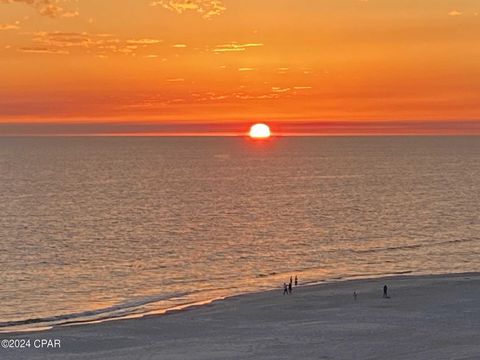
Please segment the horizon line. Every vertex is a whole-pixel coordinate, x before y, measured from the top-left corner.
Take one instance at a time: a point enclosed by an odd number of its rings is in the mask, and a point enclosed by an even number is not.
[[[230,138],[246,138],[251,139],[248,133],[88,133],[80,134],[68,133],[54,134],[56,133],[48,134],[21,133],[17,134],[0,134],[0,138],[36,137],[40,138],[57,137],[143,137],[213,137],[217,138],[221,137]],[[296,137],[479,137],[480,133],[280,133],[272,133],[271,138]],[[256,139],[257,141],[268,140],[268,139]]]
[[[267,120],[259,121],[253,120],[249,121],[215,122],[140,122],[136,121],[118,122],[50,122],[0,123],[0,136],[85,136],[96,137],[100,136],[109,137],[204,137],[237,137],[248,136],[249,127],[258,122],[266,123],[270,127],[272,135],[290,137],[337,136],[384,136],[455,135],[480,135],[480,120],[422,120],[386,120],[380,121],[376,120],[350,121],[343,120],[317,121],[302,120],[292,121],[283,121]]]

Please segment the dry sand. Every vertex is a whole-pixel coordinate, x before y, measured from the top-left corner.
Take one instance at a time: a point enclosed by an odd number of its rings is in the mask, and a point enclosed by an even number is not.
[[[0,350],[0,359],[233,359],[436,359],[480,359],[480,274],[462,274],[460,275],[401,277],[350,281],[296,288],[291,296],[282,296],[282,290],[239,296],[205,306],[161,316],[61,328],[33,334],[0,335],[0,338],[61,339],[61,349],[45,351],[35,349],[25,350]],[[391,299],[382,299],[382,286],[389,284]],[[359,293],[356,303],[353,298],[354,289]]]

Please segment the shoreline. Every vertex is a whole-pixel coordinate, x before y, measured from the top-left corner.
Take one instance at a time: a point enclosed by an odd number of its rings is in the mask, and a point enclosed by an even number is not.
[[[148,358],[197,359],[227,358],[292,359],[297,355],[289,346],[297,347],[297,342],[302,344],[300,358],[322,358],[315,355],[324,351],[325,358],[352,359],[375,358],[380,343],[391,359],[476,359],[480,353],[480,311],[477,305],[480,294],[480,272],[450,274],[420,275],[398,275],[374,278],[339,281],[296,287],[292,295],[282,295],[281,289],[238,295],[200,305],[189,306],[180,310],[171,310],[160,316],[150,315],[132,319],[56,327],[42,332],[2,334],[3,339],[24,339],[57,338],[62,340],[62,348],[37,351],[29,350],[0,349],[2,359],[44,358],[61,359],[71,355],[76,359],[92,358],[105,359],[130,358],[138,352]],[[382,299],[383,283],[389,284],[391,299]],[[449,345],[449,350],[442,353],[435,346],[443,347],[443,342]],[[414,351],[408,357],[400,355],[410,348]],[[357,291],[359,300],[353,301],[353,291]],[[353,347],[362,356],[350,353]],[[415,355],[422,349],[424,357]],[[270,342],[276,343],[273,347],[265,346]],[[285,342],[290,345],[284,349]]]
[[[258,290],[217,297],[209,299],[179,304],[170,308],[127,314],[110,317],[106,316],[102,318],[78,320],[66,318],[64,322],[56,324],[48,324],[48,321],[43,321],[35,322],[34,319],[20,320],[20,322],[28,322],[41,325],[37,328],[25,328],[16,329],[9,331],[7,326],[3,330],[0,326],[0,335],[7,336],[15,336],[21,334],[32,334],[46,332],[53,330],[81,326],[95,325],[99,324],[140,319],[154,317],[166,316],[173,313],[188,311],[193,311],[199,308],[220,302],[232,299],[270,293],[281,292],[282,288],[279,286],[274,288]],[[480,276],[480,272],[447,273],[429,274],[417,273],[413,271],[399,271],[401,272],[386,274],[362,274],[343,277],[331,278],[300,283],[296,288],[305,288],[353,282],[358,282],[372,280],[391,279],[416,278],[447,277]],[[52,317],[58,317],[69,316],[60,314]]]

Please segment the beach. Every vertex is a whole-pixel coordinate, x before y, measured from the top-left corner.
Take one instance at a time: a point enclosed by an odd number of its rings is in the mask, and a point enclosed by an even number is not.
[[[364,279],[295,287],[291,295],[284,295],[281,286],[278,290],[238,296],[158,316],[56,328],[42,332],[1,335],[2,339],[30,339],[32,343],[39,339],[60,340],[62,347],[50,349],[0,349],[1,359],[386,359],[478,359],[480,355],[480,308],[477,303],[480,296],[480,273],[421,276],[401,276],[373,279]],[[385,283],[389,288],[389,298],[383,298],[382,293]],[[358,294],[356,302],[353,296],[355,290]]]

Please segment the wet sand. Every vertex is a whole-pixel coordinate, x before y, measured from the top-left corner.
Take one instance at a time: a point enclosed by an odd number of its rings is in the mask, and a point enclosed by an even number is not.
[[[159,316],[59,328],[31,334],[0,335],[0,339],[60,339],[61,349],[42,350],[31,348],[26,350],[0,349],[0,359],[215,359],[436,359],[480,359],[480,273],[436,276],[405,276],[379,279],[357,280],[294,288],[293,295],[282,295],[284,289],[235,297],[199,307]],[[384,283],[389,286],[390,299],[381,298]],[[359,294],[356,302],[352,296],[355,290]]]

